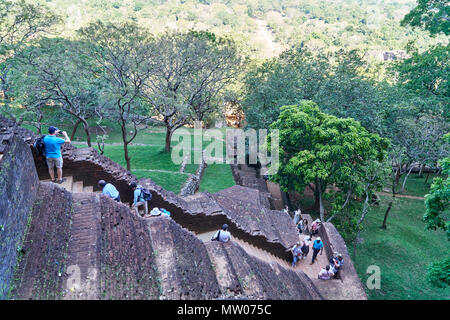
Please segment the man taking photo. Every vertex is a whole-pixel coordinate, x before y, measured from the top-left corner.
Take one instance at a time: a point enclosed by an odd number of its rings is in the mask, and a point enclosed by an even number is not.
[[[61,184],[65,179],[62,178],[62,174],[63,160],[61,153],[61,146],[66,142],[71,142],[66,132],[64,131],[61,132],[59,129],[51,125],[48,130],[49,134],[43,140],[45,147],[45,154],[49,172],[52,181]],[[57,182],[55,178],[54,167],[56,167],[57,171]],[[62,133],[65,139],[58,138],[57,135]]]

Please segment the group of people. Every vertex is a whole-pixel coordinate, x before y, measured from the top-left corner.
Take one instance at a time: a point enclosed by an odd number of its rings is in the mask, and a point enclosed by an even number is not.
[[[296,267],[297,261],[306,259],[308,255],[312,243],[312,258],[311,265],[314,264],[318,254],[323,254],[324,245],[319,235],[319,230],[322,224],[320,219],[316,219],[308,229],[308,220],[303,218],[299,209],[294,212],[294,222],[300,235],[309,231],[309,234],[295,244],[291,250],[293,257],[292,267]],[[65,180],[62,176],[63,159],[61,153],[61,146],[65,143],[70,143],[70,139],[65,131],[61,131],[56,127],[50,126],[48,130],[49,134],[42,138],[44,148],[43,153],[44,153],[50,176],[52,181],[61,184]],[[149,216],[148,204],[147,201],[151,199],[151,195],[148,190],[134,182],[129,185],[133,193],[133,201],[132,208],[138,216],[139,214],[139,208],[143,207],[143,216]],[[343,264],[343,260],[342,255],[336,253],[330,260],[328,265],[323,268],[319,273],[318,278],[324,280],[335,278]],[[99,180],[98,185],[102,190],[103,194],[118,202],[121,202],[120,193],[114,185],[103,180]],[[224,224],[221,229],[216,232],[212,238],[213,241],[227,242],[231,240],[231,235],[228,229],[228,225]],[[152,208],[152,215],[164,214],[170,216],[170,212],[164,209]],[[57,177],[55,177],[54,167],[56,169]],[[61,133],[64,139],[58,137]],[[288,207],[283,211],[288,212]],[[317,237],[313,242],[312,237]]]
[[[133,201],[132,208],[138,216],[139,214],[139,208],[141,207],[143,208],[143,212],[142,216],[148,216],[149,213],[148,208],[148,203],[145,197],[146,189],[139,185],[135,182],[130,183],[130,187],[133,193]],[[98,181],[98,186],[102,189],[102,193],[107,196],[118,202],[121,202],[119,192],[116,187],[112,183],[108,183],[104,180]]]
[[[49,173],[52,182],[61,184],[66,180],[63,177],[63,160],[61,152],[61,148],[64,143],[70,143],[71,141],[66,132],[59,130],[57,127],[51,126],[48,129],[48,134],[36,140],[35,145],[34,145],[39,154],[42,154],[45,158]],[[139,208],[143,206],[144,211],[143,216],[147,216],[149,213],[147,200],[151,199],[151,195],[148,190],[139,185],[135,182],[131,182],[130,187],[133,192],[133,201],[132,208],[138,216],[139,214]],[[118,202],[121,201],[119,192],[114,185],[103,180],[98,180],[98,186],[102,189],[102,193]],[[167,210],[161,209],[157,209],[161,212],[170,214]],[[59,135],[62,135],[65,139],[58,137]],[[56,177],[54,170],[56,167]]]
[[[306,259],[311,247],[313,252],[312,255],[311,266],[316,261],[318,253],[323,254],[324,245],[319,235],[319,230],[322,225],[321,219],[317,219],[312,223],[310,228],[308,228],[308,220],[302,217],[300,208],[294,212],[294,223],[296,226],[299,233],[300,240],[293,246],[291,250],[293,258],[292,267],[296,267],[298,261]],[[329,261],[329,264],[324,267],[318,274],[318,278],[322,280],[327,280],[336,278],[340,269],[343,264],[343,259],[342,255],[336,252]],[[303,233],[307,233],[308,235],[301,238]],[[287,207],[284,211],[288,212]],[[313,241],[313,237],[317,238]]]

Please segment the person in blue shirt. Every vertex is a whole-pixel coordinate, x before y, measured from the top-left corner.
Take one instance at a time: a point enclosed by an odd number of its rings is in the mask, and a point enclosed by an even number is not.
[[[313,244],[313,253],[311,265],[313,264],[320,250],[320,252],[321,256],[323,253],[323,242],[322,242],[320,237],[317,237]]]
[[[130,186],[133,191],[133,201],[132,210],[133,208],[138,216],[139,214],[138,208],[141,206],[145,207],[144,208],[144,216],[148,215],[148,206],[147,201],[144,200],[144,197],[141,188],[143,187],[139,186],[138,186],[136,182],[131,182]]]
[[[43,140],[45,147],[45,154],[49,172],[52,181],[61,184],[65,179],[62,178],[62,174],[63,160],[61,153],[61,146],[66,142],[70,143],[70,140],[65,131],[61,131],[57,128],[51,125],[48,130],[49,134],[45,136]],[[55,179],[54,167],[56,167],[58,179]],[[56,137],[61,133],[64,137],[64,139]]]
[[[115,186],[110,183],[106,183],[106,181],[104,180],[100,180],[98,183],[98,184],[102,189],[102,193],[113,199],[118,202],[120,202],[120,195],[118,191],[115,187]]]

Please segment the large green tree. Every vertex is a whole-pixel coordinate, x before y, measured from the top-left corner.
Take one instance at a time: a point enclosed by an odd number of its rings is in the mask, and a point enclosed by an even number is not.
[[[279,130],[280,156],[279,171],[271,177],[274,182],[278,182],[284,190],[294,190],[302,193],[306,186],[313,190],[322,221],[325,219],[324,196],[327,187],[333,187],[348,195],[355,194],[362,194],[365,189],[363,180],[368,164],[372,161],[383,161],[386,157],[389,144],[388,140],[380,137],[376,134],[369,133],[359,122],[349,118],[339,118],[321,112],[317,104],[311,101],[304,100],[298,105],[283,106],[277,120],[269,128]]]
[[[78,33],[82,41],[86,44],[84,53],[96,62],[91,70],[95,77],[100,78],[105,85],[103,96],[107,118],[117,121],[121,129],[125,160],[127,164],[127,169],[131,170],[131,158],[128,151],[128,146],[135,138],[139,130],[146,126],[147,121],[151,115],[148,104],[143,101],[143,90],[145,81],[149,78],[155,64],[152,58],[152,48],[150,44],[152,36],[149,31],[132,22],[120,23],[103,23],[99,21],[79,30]]]
[[[72,136],[73,137],[79,124],[83,126],[86,135],[88,147],[91,147],[91,140],[89,120],[101,112],[102,102],[100,98],[102,89],[101,78],[95,77],[92,71],[96,63],[88,56],[83,53],[83,43],[59,38],[43,38],[33,46],[27,48],[21,52],[21,62],[13,71],[13,90],[15,99],[28,110],[36,109],[34,113],[39,115],[43,104],[52,105],[54,109],[61,108],[60,117],[67,115],[73,120],[74,125]]]
[[[401,25],[410,25],[414,27],[419,27],[428,30],[432,36],[441,32],[446,35],[450,35],[450,8],[448,0],[417,0],[417,6],[406,15],[401,22]]]
[[[443,176],[434,178],[433,183],[430,189],[430,193],[426,196],[425,201],[426,211],[424,216],[424,220],[426,223],[426,228],[432,230],[443,229],[447,234],[447,239],[450,240],[450,221],[449,217],[450,213],[450,157],[446,157],[439,162],[441,163]],[[445,287],[450,285],[450,257],[448,257],[439,262],[432,263],[428,269],[428,280],[437,287]],[[446,134],[444,138],[450,144],[450,134]]]
[[[4,106],[2,110],[10,115],[13,115],[9,112],[8,107],[10,100],[9,92],[10,88],[10,72],[14,65],[18,64],[17,56],[26,46],[35,41],[43,34],[50,31],[54,25],[60,22],[61,18],[50,11],[45,5],[35,4],[22,0],[14,1],[4,0],[0,0],[0,100]]]
[[[149,77],[144,81],[144,96],[146,101],[153,106],[155,110],[162,119],[166,127],[165,151],[169,152],[172,134],[180,127],[191,121],[202,121],[210,114],[215,112],[223,103],[223,94],[226,88],[235,81],[243,69],[244,65],[235,42],[228,38],[218,37],[214,34],[209,32],[192,31],[188,32],[176,32],[162,34],[152,42],[152,55],[149,59],[154,65]]]

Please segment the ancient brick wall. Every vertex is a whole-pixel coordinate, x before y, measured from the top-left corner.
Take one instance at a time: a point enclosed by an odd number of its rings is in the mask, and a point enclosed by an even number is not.
[[[0,241],[0,299],[5,299],[8,295],[12,281],[15,268],[22,254],[22,244],[27,226],[29,225],[29,218],[39,183],[37,174],[33,164],[33,159],[29,148],[3,126],[0,130]]]
[[[64,189],[52,183],[40,183],[39,188],[32,212],[30,225],[24,242],[22,246],[22,256],[15,274],[12,293],[12,298],[19,299],[59,299],[64,295],[63,280],[67,266],[67,255],[72,215],[72,194]]]

